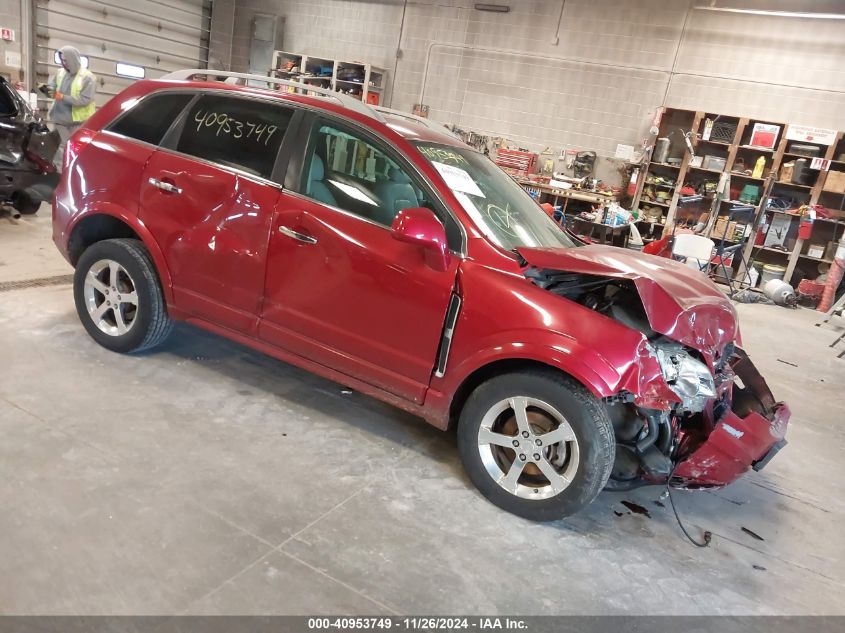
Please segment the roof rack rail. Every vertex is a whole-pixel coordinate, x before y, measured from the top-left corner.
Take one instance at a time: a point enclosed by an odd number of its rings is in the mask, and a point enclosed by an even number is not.
[[[431,129],[448,134],[460,140],[460,137],[451,130],[445,125],[417,115],[394,109],[381,106],[373,106],[371,108],[380,113],[386,114],[403,118],[417,122]]]
[[[219,77],[227,77],[225,83],[237,84],[239,80],[249,80],[292,87],[317,95],[335,100],[342,106],[365,116],[384,122],[384,118],[370,106],[355,98],[329,89],[313,86],[300,82],[285,80],[257,74],[243,73],[210,69],[185,69],[172,72],[160,78],[164,80],[190,80],[197,76],[205,76],[212,79]]]

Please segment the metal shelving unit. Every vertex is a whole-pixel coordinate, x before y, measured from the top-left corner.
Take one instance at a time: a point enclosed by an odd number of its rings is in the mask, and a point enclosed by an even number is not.
[[[370,64],[346,61],[284,51],[274,51],[269,76],[309,83],[343,93],[356,98],[370,105],[383,105],[383,95],[386,85],[387,70]]]

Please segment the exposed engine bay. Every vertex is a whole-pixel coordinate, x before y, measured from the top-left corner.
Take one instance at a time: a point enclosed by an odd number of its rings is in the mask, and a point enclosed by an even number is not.
[[[677,465],[702,445],[714,427],[730,409],[735,377],[731,364],[738,359],[733,344],[728,343],[710,367],[701,353],[655,331],[652,327],[636,286],[631,280],[578,273],[546,270],[528,266],[525,270],[525,276],[538,286],[599,313],[643,334],[647,340],[646,350],[658,361],[663,379],[678,400],[667,410],[638,407],[633,394],[623,392],[605,400],[615,431],[617,452],[608,489],[623,490],[643,485],[664,483],[671,477]]]

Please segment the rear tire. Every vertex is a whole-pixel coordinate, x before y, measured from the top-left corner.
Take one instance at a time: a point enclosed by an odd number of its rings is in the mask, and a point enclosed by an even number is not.
[[[615,442],[611,420],[604,404],[577,382],[552,370],[525,370],[495,377],[479,386],[470,396],[461,413],[458,429],[458,445],[463,464],[471,480],[486,498],[504,510],[534,521],[552,521],[574,514],[591,503],[607,483],[614,462]]]
[[[41,202],[31,197],[28,193],[21,191],[15,195],[12,205],[21,215],[33,215],[37,213],[40,208]]]
[[[78,261],[74,276],[74,298],[80,320],[91,337],[106,349],[121,353],[137,352],[162,344],[172,329],[172,322],[168,315],[162,289],[151,257],[141,242],[135,239],[111,239],[98,242],[86,249]]]

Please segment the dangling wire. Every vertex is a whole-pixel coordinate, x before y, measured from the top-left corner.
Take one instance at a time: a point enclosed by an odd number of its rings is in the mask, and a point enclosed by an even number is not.
[[[666,490],[674,515],[679,526],[686,538],[693,544],[698,547],[708,547],[711,541],[712,535],[710,531],[705,530],[703,534],[703,542],[699,542],[692,536],[689,533],[683,524],[678,513],[671,493],[670,482],[674,473],[674,468],[666,483]]]

